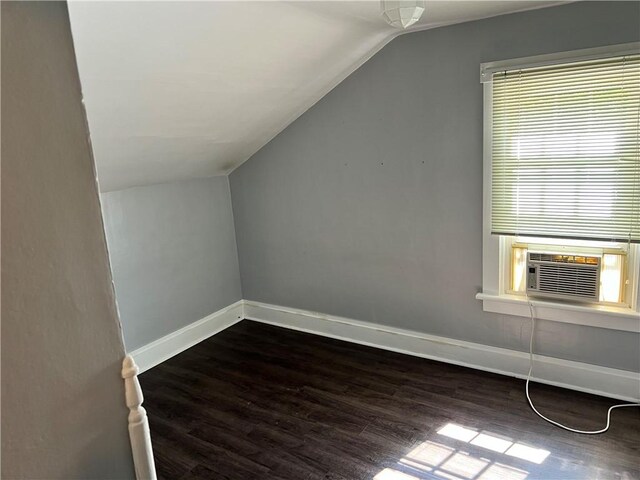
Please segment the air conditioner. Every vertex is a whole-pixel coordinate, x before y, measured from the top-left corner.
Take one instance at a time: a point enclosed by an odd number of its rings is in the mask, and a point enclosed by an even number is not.
[[[535,252],[530,251],[527,255],[527,279],[526,288],[527,294],[531,296],[546,297],[576,301],[593,302],[599,302],[599,297],[601,257],[593,255]]]

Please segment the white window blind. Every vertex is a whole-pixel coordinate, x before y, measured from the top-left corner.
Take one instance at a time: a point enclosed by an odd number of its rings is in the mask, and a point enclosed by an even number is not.
[[[492,187],[491,196],[492,234],[633,242],[640,243],[640,54],[627,56],[493,73],[492,83]]]

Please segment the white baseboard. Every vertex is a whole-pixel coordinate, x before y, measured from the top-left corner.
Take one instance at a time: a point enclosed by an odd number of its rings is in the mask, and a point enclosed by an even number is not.
[[[526,378],[529,365],[529,357],[527,353],[442,337],[303,310],[244,300],[244,318],[270,324],[388,350],[520,378]],[[538,382],[628,401],[640,402],[640,374],[632,372],[543,356],[534,355],[534,380]]]
[[[242,320],[247,319],[383,349],[519,378],[526,378],[530,359],[527,353],[448,338],[309,311],[277,306],[253,301],[241,300],[185,327],[140,348],[130,353],[139,367],[143,372]],[[633,372],[544,356],[535,355],[533,381],[628,401],[640,402],[640,374]]]
[[[148,344],[130,353],[138,366],[141,373],[159,364],[217,333],[229,327],[243,319],[243,301],[241,300],[214,313]]]

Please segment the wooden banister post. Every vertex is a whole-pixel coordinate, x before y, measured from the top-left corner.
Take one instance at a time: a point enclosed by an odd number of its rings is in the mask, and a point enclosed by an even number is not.
[[[131,355],[127,355],[123,361],[122,376],[125,382],[125,387],[126,403],[129,409],[128,422],[128,427],[133,457],[136,476],[137,480],[156,480],[156,476],[150,432],[146,410],[142,407],[143,399],[142,391],[137,377],[139,370],[134,360]]]

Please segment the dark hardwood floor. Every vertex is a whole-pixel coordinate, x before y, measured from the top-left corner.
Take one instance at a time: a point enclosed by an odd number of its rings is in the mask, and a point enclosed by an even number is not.
[[[365,479],[374,480],[451,479],[457,480],[590,479],[640,479],[640,409],[633,408],[614,410],[611,430],[603,435],[587,436],[563,431],[539,419],[527,405],[521,380],[283,329],[245,320],[141,375],[158,474],[164,479]],[[579,428],[594,429],[604,425],[606,409],[617,401],[534,383],[530,393],[542,413]]]

